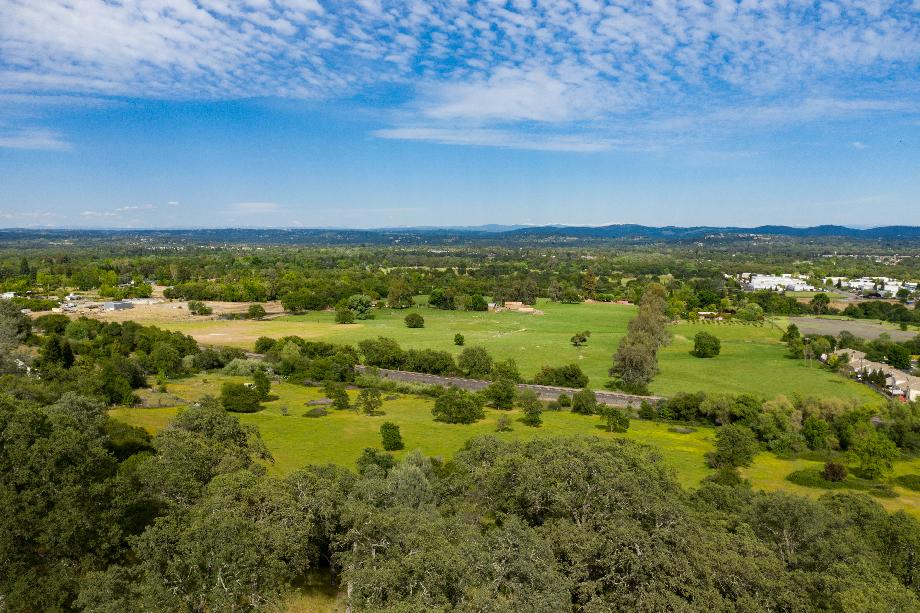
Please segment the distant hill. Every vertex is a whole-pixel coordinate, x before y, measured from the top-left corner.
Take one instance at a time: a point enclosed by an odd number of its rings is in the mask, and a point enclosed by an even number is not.
[[[860,241],[899,241],[909,243],[920,240],[920,226],[890,226],[862,229],[833,225],[824,225],[804,228],[774,225],[747,228],[706,226],[686,227],[671,226],[657,227],[629,224],[618,224],[603,226],[505,226],[493,224],[467,227],[418,227],[366,229],[324,228],[263,229],[253,228],[143,229],[0,229],[0,249],[5,243],[75,245],[112,242],[134,245],[175,243],[186,245],[204,244],[321,245],[431,245],[508,243],[513,244],[568,242],[692,242],[706,240],[742,240],[746,237],[786,237],[805,241],[823,239],[843,238]]]
[[[866,229],[857,229],[843,226],[825,225],[804,228],[773,225],[748,228],[703,226],[689,227],[678,227],[674,226],[654,227],[631,224],[617,224],[605,226],[546,226],[516,229],[503,233],[509,236],[593,238],[598,239],[648,238],[669,239],[687,239],[718,235],[751,235],[809,237],[843,237],[863,239],[920,238],[920,227],[912,226],[889,226]]]

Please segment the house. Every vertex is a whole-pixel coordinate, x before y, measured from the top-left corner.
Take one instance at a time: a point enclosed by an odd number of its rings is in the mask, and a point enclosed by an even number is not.
[[[885,377],[885,390],[889,395],[911,402],[920,400],[920,378],[906,373],[887,364],[867,360],[865,352],[849,349],[835,350],[831,355],[840,356],[847,355],[849,359],[844,369],[857,378],[861,378],[863,373],[881,372]]]
[[[8,300],[12,299],[16,297],[16,293],[14,292],[5,292],[1,294],[0,295],[0,299],[7,300]]]
[[[103,309],[106,311],[117,311],[129,309],[133,308],[133,305],[131,303],[124,301],[111,301],[103,303]]]

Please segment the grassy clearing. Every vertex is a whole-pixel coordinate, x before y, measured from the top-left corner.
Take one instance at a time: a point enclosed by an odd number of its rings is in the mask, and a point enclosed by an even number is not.
[[[327,416],[319,418],[301,417],[309,408],[305,403],[323,396],[321,390],[282,383],[272,387],[278,399],[265,404],[266,409],[258,413],[238,415],[242,422],[257,425],[275,461],[268,469],[275,474],[287,474],[307,465],[332,463],[353,468],[356,460],[365,447],[380,447],[379,427],[385,420],[399,424],[406,449],[395,454],[400,457],[412,449],[419,449],[427,455],[446,458],[451,456],[471,437],[483,434],[493,434],[507,440],[554,436],[597,435],[601,437],[626,437],[658,448],[666,462],[673,467],[682,483],[695,486],[710,472],[700,459],[712,446],[713,430],[701,427],[691,434],[668,432],[668,426],[635,420],[627,434],[613,434],[601,431],[599,418],[564,412],[545,412],[542,428],[532,428],[515,421],[521,416],[518,411],[505,412],[487,409],[485,419],[471,425],[458,425],[435,422],[431,415],[432,399],[401,395],[384,403],[384,416],[367,417],[351,411],[330,411]],[[116,408],[111,413],[114,417],[154,432],[164,427],[177,414],[178,407],[161,408]],[[191,401],[205,394],[217,394],[221,383],[239,378],[210,376],[193,378],[169,384],[170,393]],[[507,413],[515,420],[513,432],[495,433],[497,418]],[[283,415],[282,407],[287,407],[288,415]]]
[[[817,498],[831,490],[804,486],[789,481],[785,478],[793,472],[806,471],[820,472],[823,468],[823,462],[814,460],[798,458],[792,459],[780,458],[770,453],[762,453],[757,456],[753,465],[741,471],[743,476],[750,480],[755,489],[771,490],[781,490],[813,498]],[[920,473],[920,458],[910,458],[895,463],[892,473],[887,477],[886,484],[890,485],[897,497],[891,498],[874,497],[874,500],[891,512],[903,510],[920,518],[920,492],[909,490],[898,483],[898,476]]]
[[[680,391],[696,391],[742,393],[751,393],[766,398],[773,398],[780,394],[809,396],[854,398],[864,402],[878,402],[881,398],[869,389],[814,364],[806,365],[803,361],[787,358],[785,345],[781,343],[779,330],[768,325],[756,326],[735,324],[685,323],[672,326],[673,340],[660,354],[660,373],[652,383],[652,391],[664,395],[671,395]],[[690,355],[695,334],[705,330],[721,340],[721,354],[714,359],[701,359]]]
[[[556,436],[595,435],[602,437],[625,437],[657,448],[684,487],[696,487],[711,471],[705,464],[705,454],[713,449],[714,429],[697,425],[688,433],[675,432],[673,425],[633,420],[627,434],[611,434],[602,430],[599,418],[563,412],[545,412],[542,428],[531,428],[518,422],[519,413],[487,410],[485,419],[472,425],[454,425],[435,422],[431,417],[431,399],[402,395],[384,402],[384,416],[368,417],[349,411],[330,411],[327,416],[319,418],[301,417],[310,408],[305,404],[322,396],[321,390],[281,383],[272,387],[278,399],[266,404],[266,409],[256,414],[240,414],[241,422],[256,425],[275,460],[268,468],[273,475],[285,475],[307,465],[331,463],[352,468],[364,447],[380,447],[379,425],[387,420],[399,425],[407,449],[395,455],[402,457],[408,450],[419,449],[427,455],[449,458],[471,437],[482,434],[493,434],[506,440]],[[779,458],[771,453],[759,453],[753,466],[741,471],[756,489],[787,491],[816,498],[828,490],[791,483],[786,477],[796,471],[819,471],[824,467],[820,460]],[[920,474],[920,457],[897,462],[888,483],[897,494],[897,498],[876,498],[888,511],[905,510],[920,517],[920,493],[903,486],[897,477]],[[111,411],[112,416],[152,432],[162,429],[180,411],[178,407],[158,408],[118,408]],[[170,394],[192,401],[207,393],[216,394],[224,381],[243,379],[218,376],[205,376],[169,383]],[[501,414],[509,414],[515,419],[513,432],[495,433],[496,421]],[[287,407],[288,415],[283,414],[282,407]]]
[[[846,489],[861,491],[878,498],[893,498],[897,496],[888,484],[864,479],[849,473],[843,481],[826,481],[819,470],[806,469],[794,472],[786,476],[786,480],[799,485],[825,490]]]
[[[251,349],[259,336],[278,337],[292,335],[332,342],[354,344],[364,339],[385,336],[395,338],[405,347],[439,349],[458,354],[461,349],[453,344],[453,337],[458,331],[465,336],[467,346],[483,345],[498,359],[514,357],[525,376],[532,376],[544,364],[578,363],[589,376],[593,387],[601,388],[607,380],[613,354],[635,312],[632,306],[600,303],[569,305],[542,301],[538,306],[546,314],[452,312],[420,308],[427,324],[421,329],[407,329],[402,320],[408,311],[378,310],[375,319],[348,325],[334,324],[332,313],[318,312],[266,321],[214,321],[166,322],[163,326],[190,334],[204,344],[227,345]],[[733,324],[684,323],[671,327],[675,341],[661,352],[660,372],[650,388],[653,393],[667,395],[680,391],[751,393],[767,398],[793,394],[853,398],[863,401],[878,401],[871,390],[818,367],[786,358],[777,327]],[[703,360],[689,355],[694,335],[703,329],[714,334],[722,340],[722,354],[715,359]],[[587,346],[576,348],[568,342],[573,334],[586,329],[593,333]]]

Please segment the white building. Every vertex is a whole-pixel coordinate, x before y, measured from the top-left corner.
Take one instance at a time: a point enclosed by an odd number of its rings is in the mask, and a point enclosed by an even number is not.
[[[0,295],[0,299],[8,300],[16,297],[16,296],[15,292],[5,292],[1,294]]]
[[[109,311],[116,311],[130,309],[134,307],[131,303],[123,301],[112,301],[110,302],[105,302],[103,306],[104,310]]]
[[[804,279],[791,274],[775,275],[752,274],[747,284],[749,290],[795,291],[815,291],[815,288]]]

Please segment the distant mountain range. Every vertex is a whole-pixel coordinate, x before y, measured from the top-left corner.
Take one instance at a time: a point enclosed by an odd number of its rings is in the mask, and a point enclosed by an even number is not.
[[[810,239],[844,238],[866,241],[914,241],[920,239],[920,226],[887,226],[872,228],[856,228],[834,225],[799,227],[772,225],[747,228],[707,226],[685,227],[670,226],[658,227],[630,224],[618,224],[602,226],[521,226],[492,224],[480,226],[446,227],[412,227],[367,229],[323,228],[262,229],[256,228],[134,229],[0,229],[0,247],[8,241],[34,241],[39,243],[73,241],[77,244],[96,241],[117,240],[141,242],[172,241],[184,243],[279,244],[432,244],[508,242],[512,243],[579,242],[683,242],[709,240],[735,240],[753,236]]]
[[[920,226],[888,226],[865,229],[859,229],[834,225],[825,225],[801,228],[796,227],[773,225],[748,228],[707,226],[685,227],[670,226],[656,227],[631,224],[616,224],[605,226],[548,226],[519,228],[504,233],[517,236],[592,238],[598,239],[651,238],[679,240],[717,235],[749,235],[811,237],[842,237],[868,239],[899,238],[920,238]]]

